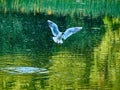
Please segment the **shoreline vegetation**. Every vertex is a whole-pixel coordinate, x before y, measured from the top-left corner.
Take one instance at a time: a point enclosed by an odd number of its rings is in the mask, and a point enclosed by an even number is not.
[[[120,8],[119,0],[64,0],[66,1],[62,0],[27,0],[29,1],[25,0],[0,0],[0,12],[6,13],[9,12],[15,12],[28,13],[32,12],[35,16],[38,13],[44,13],[48,15],[54,14],[59,15],[65,15],[69,14],[69,15],[73,16],[74,14],[78,16],[86,16],[93,15],[91,16],[102,15],[107,15],[105,14],[109,15],[109,14],[113,16],[119,16]]]

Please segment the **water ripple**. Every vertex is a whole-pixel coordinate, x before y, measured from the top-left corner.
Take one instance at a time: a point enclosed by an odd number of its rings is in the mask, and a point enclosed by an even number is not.
[[[30,67],[9,67],[5,68],[1,68],[0,70],[1,70],[8,73],[15,74],[33,74],[31,73],[43,74],[48,73],[48,70],[46,68],[42,68]]]

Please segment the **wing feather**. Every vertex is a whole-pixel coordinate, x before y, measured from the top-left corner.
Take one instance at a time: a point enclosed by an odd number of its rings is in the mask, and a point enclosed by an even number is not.
[[[57,24],[56,24],[52,21],[48,20],[48,24],[51,30],[53,35],[56,36],[58,35],[60,31],[59,30]]]
[[[81,27],[71,27],[73,28],[68,28],[64,33],[62,37],[64,40],[71,36],[73,34],[81,30],[83,28]]]

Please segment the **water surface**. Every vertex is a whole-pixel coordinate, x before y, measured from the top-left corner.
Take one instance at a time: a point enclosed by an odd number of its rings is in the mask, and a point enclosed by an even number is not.
[[[33,12],[29,13],[25,13],[24,9],[27,11],[27,6],[22,9],[24,12],[19,12],[19,8],[17,12],[10,11],[2,12],[2,10],[6,8],[1,8],[0,19],[0,90],[120,90],[119,82],[120,83],[120,41],[120,18],[118,12],[114,13],[119,4],[116,2],[120,2],[117,0],[114,2],[112,1],[106,4],[103,4],[104,0],[99,4],[100,2],[91,2],[88,0],[88,3],[82,1],[82,6],[77,6],[75,11],[81,7],[86,10],[86,8],[90,7],[91,3],[92,3],[92,7],[87,10],[89,11],[81,12],[80,11],[80,15],[76,13],[72,13],[72,17],[68,12],[70,8],[63,10],[61,14],[54,13],[50,13],[53,9],[49,8],[48,14],[44,13],[37,13]],[[60,45],[55,43],[52,39],[52,34],[48,25],[47,20],[51,20],[58,24],[60,31],[64,31],[68,28],[75,26],[82,26],[83,28],[81,31],[73,35],[66,40]],[[104,7],[102,6],[107,7],[103,9],[103,13],[98,13],[101,11],[100,7]],[[96,7],[98,4],[100,5],[91,12],[91,8]],[[106,10],[109,8],[109,4],[113,5],[110,10]],[[47,7],[44,3],[43,11]],[[6,7],[8,5],[1,0],[2,4],[3,2]],[[78,5],[79,0],[73,4]],[[58,12],[62,7],[58,6]],[[52,5],[57,5],[50,1]],[[64,5],[64,3],[59,3],[60,5]],[[85,7],[86,3],[89,6]],[[17,7],[21,8],[20,7],[16,5],[15,8]],[[54,8],[57,12],[56,8],[57,6]],[[74,8],[70,9],[73,10]],[[67,12],[64,14],[62,13]]]

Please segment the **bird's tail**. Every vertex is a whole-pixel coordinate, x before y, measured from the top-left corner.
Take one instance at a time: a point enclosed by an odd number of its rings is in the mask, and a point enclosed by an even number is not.
[[[55,37],[53,37],[54,42],[58,43],[57,42],[57,38]]]
[[[60,44],[64,43],[63,42],[62,39],[58,39],[57,37],[53,37],[54,42]]]

